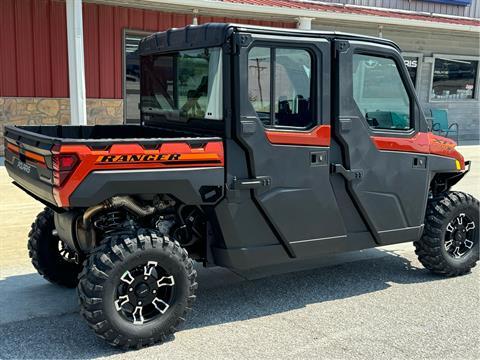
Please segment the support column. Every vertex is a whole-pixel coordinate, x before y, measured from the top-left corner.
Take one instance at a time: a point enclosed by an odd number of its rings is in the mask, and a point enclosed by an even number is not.
[[[313,18],[305,17],[300,17],[298,18],[297,19],[297,27],[298,29],[307,30],[311,30],[311,25]]]
[[[70,98],[71,125],[87,125],[86,106],[85,73],[84,60],[83,30],[82,13],[82,0],[66,0],[67,37],[68,49],[69,82]]]
[[[193,9],[192,14],[193,12],[192,25],[198,25],[198,18],[199,10],[197,9]]]

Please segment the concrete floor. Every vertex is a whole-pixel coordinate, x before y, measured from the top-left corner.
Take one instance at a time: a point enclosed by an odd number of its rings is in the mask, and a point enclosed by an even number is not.
[[[133,352],[121,353],[98,340],[79,317],[75,291],[58,288],[48,283],[35,273],[26,250],[26,238],[31,222],[43,206],[10,184],[4,168],[0,168],[0,328],[0,358],[34,358],[38,359],[67,358],[179,358],[219,359],[232,358],[270,358],[274,359],[309,358],[390,358],[480,359],[478,336],[480,332],[480,285],[478,268],[468,275],[451,279],[430,275],[417,261],[410,243],[330,257],[319,262],[320,268],[253,280],[247,280],[221,268],[199,269],[198,300],[186,326],[165,344]],[[460,147],[465,157],[474,161],[471,172],[456,188],[480,196],[480,146]]]

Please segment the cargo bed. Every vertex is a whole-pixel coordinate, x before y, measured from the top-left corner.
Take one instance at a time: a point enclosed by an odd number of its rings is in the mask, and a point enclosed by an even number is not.
[[[50,206],[65,207],[70,205],[69,198],[73,191],[89,173],[96,171],[132,169],[130,170],[183,167],[223,165],[223,152],[222,139],[218,137],[203,137],[193,133],[160,128],[136,125],[93,125],[91,126],[6,126],[4,134],[5,138],[5,166],[14,183],[34,197]]]
[[[193,141],[197,138],[196,134],[192,132],[185,132],[162,128],[136,125],[96,125],[86,126],[64,125],[57,125],[53,126],[5,126],[5,136],[10,139],[39,145],[66,144],[79,143],[91,145],[98,145],[116,143],[123,143],[135,141],[144,144],[158,144],[159,141],[172,141],[184,138],[188,138]],[[204,141],[208,137],[198,137],[200,141]]]

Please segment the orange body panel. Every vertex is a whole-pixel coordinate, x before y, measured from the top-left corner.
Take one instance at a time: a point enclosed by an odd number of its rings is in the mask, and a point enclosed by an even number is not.
[[[54,187],[54,196],[58,206],[65,207],[69,206],[69,197],[90,172],[100,170],[113,170],[175,168],[224,166],[224,158],[223,143],[219,141],[206,143],[203,147],[192,147],[187,143],[165,143],[155,150],[144,149],[140,144],[114,144],[110,148],[101,150],[94,150],[85,145],[62,145],[58,152],[62,154],[75,154],[78,158],[78,165],[61,187]]]
[[[453,158],[459,161],[462,169],[465,169],[465,162],[463,157],[455,148],[457,144],[453,140],[430,133],[420,132],[410,138],[372,136],[372,139],[378,150],[411,152],[438,155]]]
[[[327,147],[330,146],[330,125],[320,125],[315,127],[310,131],[307,132],[303,131],[291,131],[269,130],[265,131],[267,137],[270,143],[280,145],[289,145],[312,146],[323,146]]]

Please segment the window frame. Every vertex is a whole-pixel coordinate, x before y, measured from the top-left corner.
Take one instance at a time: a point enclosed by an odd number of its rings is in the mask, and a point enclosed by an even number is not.
[[[253,42],[247,50],[246,55],[248,65],[250,51],[255,48],[268,48],[270,51],[270,76],[270,93],[269,97],[270,103],[270,115],[271,125],[266,127],[261,120],[262,126],[265,130],[286,131],[308,131],[317,126],[318,122],[315,115],[318,111],[317,98],[317,93],[321,91],[317,85],[318,83],[321,71],[321,67],[319,67],[319,61],[314,45],[306,44],[293,44],[289,42],[277,41],[268,41],[260,39]],[[274,102],[275,98],[275,69],[276,51],[272,51],[275,49],[285,49],[304,50],[310,55],[311,65],[310,90],[310,99],[312,108],[311,115],[310,124],[306,126],[289,126],[273,124],[275,117],[275,106]],[[249,79],[249,75],[247,72],[247,92],[248,94]],[[253,111],[257,114],[256,110],[254,109],[252,104]]]
[[[122,104],[123,110],[123,124],[126,124],[127,116],[127,106],[126,71],[126,53],[125,49],[126,43],[126,37],[129,35],[146,37],[154,33],[153,32],[124,28],[122,34],[122,45],[121,49],[122,53],[122,94],[123,106]],[[140,118],[138,123],[142,123]]]
[[[450,102],[455,103],[470,103],[473,101],[478,101],[480,88],[479,84],[480,80],[480,57],[468,55],[460,55],[444,54],[434,53],[432,57],[431,69],[430,74],[430,80],[428,90],[428,103],[446,103]],[[433,81],[435,66],[435,62],[437,58],[441,58],[454,60],[458,60],[477,61],[477,65],[475,81],[474,88],[474,94],[473,98],[469,99],[434,99],[432,96],[433,85]]]
[[[415,108],[418,104],[414,95],[409,90],[409,83],[411,80],[409,73],[406,71],[404,61],[402,54],[382,51],[381,49],[367,49],[357,48],[352,54],[352,62],[351,64],[352,68],[351,72],[352,80],[352,95],[351,93],[352,100],[357,108],[362,120],[369,130],[372,133],[376,135],[397,135],[408,136],[413,135],[418,132],[418,121]],[[366,118],[360,110],[353,96],[353,57],[356,55],[364,55],[383,58],[390,59],[395,63],[400,77],[409,98],[409,107],[410,115],[409,113],[410,129],[391,129],[393,128],[378,129],[372,128],[367,122]],[[413,87],[413,93],[417,90]]]
[[[406,51],[401,53],[402,57],[402,58],[407,57],[414,57],[418,58],[417,71],[417,75],[415,81],[413,84],[416,92],[417,91],[418,92],[421,82],[421,73],[423,68],[424,58],[424,54],[419,52],[410,52]]]

